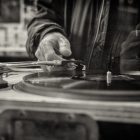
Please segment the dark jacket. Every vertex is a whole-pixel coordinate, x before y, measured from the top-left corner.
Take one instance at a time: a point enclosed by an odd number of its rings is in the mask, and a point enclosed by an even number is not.
[[[109,1],[107,0],[38,0],[38,4],[37,5],[38,11],[34,18],[31,21],[28,26],[28,34],[27,47],[27,51],[31,57],[35,57],[35,55],[34,55],[39,43],[44,36],[49,33],[54,32],[59,32],[66,36],[69,40],[71,44],[71,48],[73,53],[73,57],[76,59],[84,60],[88,68],[98,72],[103,70],[102,61],[103,52],[104,46],[107,27],[109,8]]]

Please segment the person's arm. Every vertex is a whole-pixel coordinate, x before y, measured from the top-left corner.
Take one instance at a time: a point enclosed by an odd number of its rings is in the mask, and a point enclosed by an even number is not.
[[[64,39],[68,45],[68,49],[70,49],[70,46],[68,40],[65,38],[66,34],[63,27],[63,16],[64,18],[62,7],[64,3],[63,4],[63,0],[38,0],[38,2],[37,6],[38,10],[35,16],[30,22],[28,26],[28,37],[26,45],[27,51],[30,56],[30,57],[34,58],[36,57],[39,59],[45,59],[45,53],[46,53],[50,50],[49,48],[54,47],[53,45],[58,42],[59,42]],[[50,47],[48,48],[45,46],[49,46]],[[70,52],[68,55],[69,55],[72,53]],[[63,45],[66,46],[67,48],[67,45]],[[43,50],[44,48],[45,50],[45,51]],[[43,48],[42,46],[43,44]]]

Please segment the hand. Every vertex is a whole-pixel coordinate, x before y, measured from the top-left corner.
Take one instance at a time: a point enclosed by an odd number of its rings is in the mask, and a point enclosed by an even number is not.
[[[70,56],[72,53],[70,48],[70,44],[68,40],[63,35],[59,33],[50,33],[49,35],[48,33],[40,43],[38,48],[35,54],[39,61],[46,61],[44,60],[49,61],[58,60],[62,60],[64,59],[63,56],[66,57]],[[52,67],[48,66],[45,68],[47,69],[43,68],[44,69],[50,71],[52,70]]]
[[[137,29],[131,32],[128,37],[123,43],[121,47],[120,62],[120,69],[121,73],[128,71],[134,71],[139,69],[139,67],[138,60],[136,59],[140,58],[140,29],[139,31],[138,27],[137,25]]]
[[[140,30],[136,30],[138,31],[133,31],[129,34],[128,38],[124,41],[121,47],[121,57],[127,59],[134,59],[138,57],[139,55],[139,53],[138,53],[140,49]]]

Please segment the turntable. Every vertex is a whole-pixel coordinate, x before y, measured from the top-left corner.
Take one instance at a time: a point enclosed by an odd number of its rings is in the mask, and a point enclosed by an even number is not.
[[[71,70],[57,71],[53,71],[49,73],[44,72],[38,67],[32,69],[32,67],[25,70],[22,66],[22,70],[17,68],[6,72],[2,75],[5,87],[0,90],[0,112],[1,110],[0,121],[1,124],[0,129],[0,137],[7,139],[6,138],[5,133],[9,137],[15,139],[23,139],[25,140],[32,136],[32,139],[39,138],[39,137],[46,138],[56,138],[60,137],[64,140],[67,139],[66,135],[73,136],[77,139],[86,139],[97,140],[99,134],[98,127],[96,121],[101,121],[133,123],[140,123],[140,88],[139,77],[140,76],[128,73],[124,75],[113,75],[111,82],[109,86],[106,79],[106,75],[86,75],[84,71],[78,71]],[[36,133],[37,128],[41,129],[41,134]],[[31,132],[26,130],[28,128],[34,131]],[[58,127],[59,127],[61,131],[58,135]],[[42,128],[39,127],[44,124],[47,124]],[[33,132],[37,135],[33,137]],[[43,132],[47,130],[47,134]],[[64,129],[66,132],[64,135]],[[75,138],[69,138],[70,140]],[[17,131],[19,133],[14,133]],[[51,130],[47,128],[51,128]]]
[[[59,98],[67,99],[71,99],[88,100],[92,101],[92,100],[119,101],[139,101],[140,99],[140,85],[139,80],[134,78],[127,75],[120,75],[112,76],[112,80],[109,86],[107,83],[106,76],[104,75],[94,75],[82,76],[77,78],[75,74],[78,74],[71,71],[53,71],[55,72],[47,73],[43,72],[35,73],[28,75],[24,76],[22,81],[15,85],[14,85],[13,89],[17,91],[21,91],[27,93],[35,94],[43,96]]]
[[[72,62],[79,64],[76,67],[64,69],[52,70],[52,72],[45,72],[41,71],[41,69],[33,67],[36,66],[35,62],[18,63],[14,63],[4,64],[8,66],[9,70],[16,71],[15,75],[9,72],[9,74],[8,72],[6,78],[4,78],[7,82],[11,82],[9,80],[10,75],[12,75],[12,79],[19,79],[13,84],[12,85],[12,90],[16,91],[17,92],[23,92],[29,94],[35,94],[48,97],[51,97],[67,99],[91,100],[120,101],[139,101],[140,99],[140,84],[139,80],[138,72],[131,72],[127,73],[124,75],[115,75],[108,77],[109,75],[98,74],[94,75],[86,75],[85,69],[83,69],[84,65],[81,65],[81,62],[75,61],[67,61],[61,62],[63,63],[56,61],[58,62],[47,62],[48,64],[47,65],[67,65]],[[41,65],[47,63],[41,62],[37,62],[37,64]],[[0,85],[4,85],[6,86],[5,82],[1,82],[2,84]],[[22,78],[19,78],[19,74],[20,76]],[[33,73],[30,71],[34,71]]]

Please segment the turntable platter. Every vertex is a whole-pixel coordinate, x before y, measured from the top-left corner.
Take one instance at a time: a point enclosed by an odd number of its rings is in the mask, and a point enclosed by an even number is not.
[[[122,101],[129,100],[140,100],[140,86],[136,83],[134,79],[127,77],[119,75],[120,76],[114,76],[112,82],[110,86],[107,86],[106,81],[106,76],[102,75],[91,75],[84,78],[75,79],[71,78],[72,74],[65,71],[58,72],[57,70],[57,72],[49,73],[42,73],[44,72],[27,75],[23,79],[23,81],[15,85],[13,89],[18,90],[28,93],[37,94],[45,96],[55,97],[62,98],[78,99],[91,100],[124,100]]]

